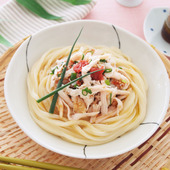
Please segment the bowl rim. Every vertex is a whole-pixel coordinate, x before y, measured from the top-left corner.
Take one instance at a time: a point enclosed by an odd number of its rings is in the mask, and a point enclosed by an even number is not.
[[[17,117],[13,111],[12,110],[10,105],[8,101],[9,101],[7,85],[8,81],[8,75],[10,71],[11,67],[12,63],[13,65],[13,60],[15,60],[16,54],[18,50],[23,47],[26,42],[27,44],[28,39],[22,43],[13,56],[8,66],[5,77],[4,86],[4,94],[7,105],[10,113],[18,125],[25,134],[31,138],[31,139],[45,148],[46,148],[56,153],[76,158],[80,158],[84,159],[85,158],[83,154],[82,155],[78,153],[71,153],[66,151],[60,150],[60,148],[55,149],[49,145],[46,145],[42,142],[36,138],[18,121]],[[133,146],[125,148],[122,152],[117,153],[113,154],[102,155],[98,156],[99,155],[93,156],[89,156],[85,159],[98,159],[107,158],[120,155],[121,154],[126,153],[131,150],[136,148],[140,145],[146,141],[153,135],[160,125],[164,118],[168,108],[169,101],[169,97],[170,87],[168,87],[167,90],[168,93],[166,94],[165,98],[167,101],[168,102],[164,104],[164,107],[160,118],[158,122],[159,124],[159,126],[153,126],[152,131],[149,132],[151,133],[147,133],[145,137],[137,143],[133,144]],[[62,27],[65,25],[67,25],[77,23],[94,23],[103,24],[108,26],[113,25],[113,24],[101,21],[91,20],[80,20],[76,21],[70,21],[59,24],[53,25],[45,28],[33,34],[32,37],[35,36],[35,37],[42,33],[43,32],[54,28],[55,27]],[[128,31],[116,25],[113,26],[117,27],[115,28],[122,31],[138,40],[148,46],[148,48],[150,48],[155,56],[159,60],[160,64],[163,64],[164,72],[165,72],[167,80],[169,80],[168,75],[166,71],[166,69],[162,61],[157,53],[150,47],[148,43],[139,37]],[[169,85],[169,81],[167,82]],[[82,147],[84,147],[83,144]]]

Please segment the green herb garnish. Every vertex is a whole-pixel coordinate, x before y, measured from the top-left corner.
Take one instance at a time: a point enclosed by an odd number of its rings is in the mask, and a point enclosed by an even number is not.
[[[82,76],[77,78],[78,79],[73,79],[75,80],[71,81],[68,83],[62,86],[55,88],[57,89],[51,92],[45,96],[37,100],[38,104],[39,103],[42,101],[55,94],[58,94],[58,90],[59,91],[72,84],[83,78],[96,72],[104,70],[105,69],[101,69],[99,70],[95,70],[97,71],[90,72]]]
[[[110,106],[112,102],[112,93],[110,93]]]
[[[109,69],[105,69],[104,72],[105,73],[109,73],[113,70],[110,68]]]
[[[56,75],[59,77],[62,75],[59,73]]]
[[[56,66],[53,70],[52,69],[50,74],[53,75],[55,71],[55,69],[58,69],[58,66]],[[58,75],[58,77],[59,77],[59,76]]]
[[[122,69],[122,67],[117,67],[120,69]]]
[[[89,94],[87,93],[92,94],[92,91],[87,87],[84,89],[82,89],[82,93],[85,97],[86,96],[88,95]]]
[[[78,86],[76,83],[73,87],[76,89]]]
[[[49,13],[35,0],[16,0],[17,2],[26,8],[31,11],[35,14],[45,19],[52,20],[59,20],[63,17],[55,16]]]
[[[105,82],[107,85],[110,85],[110,80],[108,79],[106,79]]]
[[[70,60],[73,49],[77,41],[80,36],[83,29],[83,27],[80,31],[78,36],[74,42],[72,48],[71,49],[65,65],[63,66],[63,70],[61,75],[61,79],[59,81],[57,85],[57,88],[61,87],[63,81],[67,68],[68,65]],[[54,113],[55,106],[57,101],[58,96],[58,92],[57,91],[53,97],[49,112],[50,113]]]
[[[78,61],[74,61],[74,64],[78,63]]]
[[[77,73],[71,73],[70,81],[71,80],[72,80],[76,79],[77,75]]]
[[[55,69],[53,69],[50,73],[52,76],[54,73]]]
[[[82,59],[80,60],[83,60],[85,56],[86,55],[82,54]]]
[[[127,83],[126,80],[122,79],[121,81],[124,83]]]
[[[100,63],[101,62],[107,63],[107,60],[103,59],[100,59]]]

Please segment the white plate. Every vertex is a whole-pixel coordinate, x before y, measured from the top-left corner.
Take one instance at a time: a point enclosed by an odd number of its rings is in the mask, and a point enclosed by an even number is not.
[[[156,131],[163,119],[168,107],[169,93],[169,79],[165,68],[161,60],[154,50],[143,40],[117,26],[112,26],[111,24],[95,21],[75,21],[73,22],[63,23],[45,29],[37,33],[23,43],[16,52],[11,61],[8,67],[5,79],[5,95],[8,107],[13,117],[23,131],[31,138],[38,143],[46,148],[58,153],[73,157],[94,159],[112,157],[124,153],[137,147],[148,139]],[[27,86],[26,81],[28,72],[27,71],[27,65],[30,69],[34,63],[41,57],[43,53],[53,47],[72,45],[80,30],[84,25],[84,28],[79,40],[80,43],[84,43],[92,45],[118,46],[126,54],[131,57],[134,64],[141,69],[149,85],[147,104],[147,114],[143,124],[135,129],[111,142],[102,145],[92,146],[84,146],[75,144],[68,142],[48,133],[39,127],[33,120],[30,115],[27,100]]]
[[[165,55],[170,57],[170,43],[168,43],[162,38],[161,34],[161,30],[163,26],[164,22],[168,15],[170,11],[170,8],[163,7],[161,8],[153,8],[149,13],[146,18],[144,22],[144,28],[143,26],[144,31],[144,35],[146,39],[149,43],[153,45],[160,51],[165,54]]]

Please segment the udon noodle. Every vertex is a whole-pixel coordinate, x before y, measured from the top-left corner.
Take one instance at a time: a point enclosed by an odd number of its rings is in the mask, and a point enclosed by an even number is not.
[[[103,70],[92,74],[66,87],[62,90],[58,92],[59,96],[56,104],[54,114],[49,113],[50,106],[52,101],[52,96],[39,103],[35,101],[56,89],[57,84],[61,77],[62,70],[65,65],[71,47],[57,48],[52,49],[45,53],[34,65],[29,73],[27,81],[28,87],[28,99],[31,116],[39,126],[48,132],[71,142],[86,145],[93,145],[102,144],[111,141],[129,131],[135,128],[144,120],[146,112],[146,97],[147,85],[141,72],[130,60],[130,58],[123,54],[120,50],[115,47],[107,47],[103,46],[93,47],[83,44],[75,45],[63,82],[65,84],[76,78],[96,70],[103,69]]]

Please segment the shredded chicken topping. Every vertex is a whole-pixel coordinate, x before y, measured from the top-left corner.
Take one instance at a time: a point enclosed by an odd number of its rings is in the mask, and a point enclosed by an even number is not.
[[[80,49],[72,54],[69,65],[67,69],[63,83],[65,84],[81,76],[99,69],[104,69],[104,70],[92,74],[68,86],[58,93],[61,101],[62,99],[64,103],[68,105],[70,109],[69,114],[67,117],[70,120],[78,120],[80,119],[87,120],[92,123],[99,123],[110,117],[118,116],[123,107],[123,100],[127,97],[129,93],[128,89],[130,85],[130,80],[128,76],[122,67],[116,66],[116,62],[110,53],[105,53],[99,49],[89,49],[88,51],[81,47]],[[66,57],[56,61],[56,65],[51,69],[51,89],[57,88],[56,87],[61,75],[63,67],[64,67],[66,62]]]

